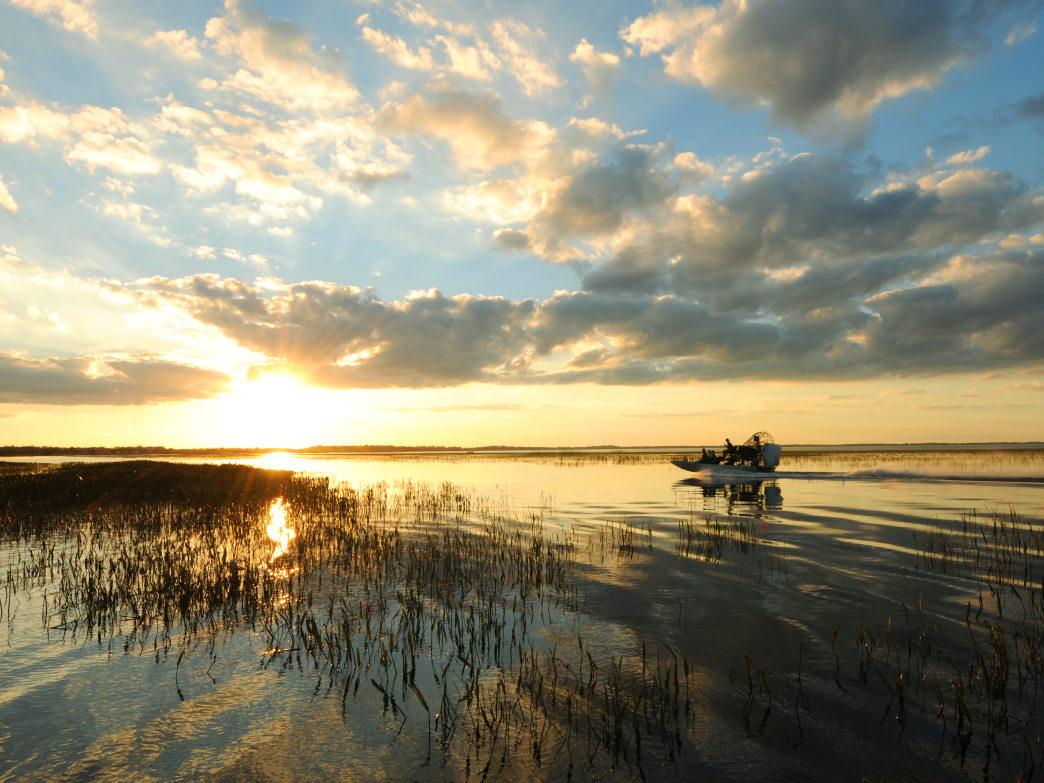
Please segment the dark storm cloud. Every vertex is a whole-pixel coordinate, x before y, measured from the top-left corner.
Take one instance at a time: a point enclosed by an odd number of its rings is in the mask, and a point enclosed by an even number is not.
[[[218,393],[226,387],[229,379],[225,374],[191,366],[147,358],[101,361],[83,357],[67,358],[30,359],[16,354],[0,353],[0,402],[9,403],[78,404],[139,404],[207,397]]]

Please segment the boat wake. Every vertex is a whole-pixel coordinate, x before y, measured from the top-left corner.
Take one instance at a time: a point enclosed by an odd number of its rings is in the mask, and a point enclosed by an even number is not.
[[[1044,476],[1036,475],[953,473],[941,473],[874,468],[845,472],[795,471],[777,471],[767,476],[778,479],[845,481],[906,481],[929,482],[982,482],[1044,485]],[[765,477],[759,474],[758,478]]]

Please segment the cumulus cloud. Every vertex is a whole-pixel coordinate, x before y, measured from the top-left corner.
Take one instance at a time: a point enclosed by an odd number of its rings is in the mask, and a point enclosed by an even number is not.
[[[0,208],[12,216],[17,213],[19,207],[2,176],[0,176]]]
[[[86,107],[70,118],[70,128],[77,136],[66,152],[66,159],[72,163],[79,163],[92,172],[100,168],[131,176],[158,173],[163,167],[162,161],[153,153],[148,137],[148,131],[138,124],[131,121],[117,108],[107,110],[96,107]]]
[[[1039,298],[1044,292],[1044,256],[1036,252],[1006,252],[964,257],[883,256],[857,265],[836,264],[779,276],[751,273],[741,293],[747,303],[716,296],[663,295],[635,290],[559,292],[543,300],[443,294],[434,290],[414,293],[397,301],[383,301],[370,290],[324,282],[288,283],[269,278],[258,284],[208,274],[179,279],[153,278],[126,288],[143,303],[178,309],[265,358],[265,367],[280,366],[320,384],[335,387],[442,386],[473,382],[522,383],[583,381],[616,384],[716,378],[871,377],[896,373],[932,373],[1031,365],[1044,359],[1044,343]]]
[[[377,52],[387,57],[393,62],[403,68],[426,71],[431,70],[434,66],[431,50],[425,47],[412,50],[402,38],[388,34],[369,26],[364,26],[361,31],[363,40]]]
[[[990,145],[984,145],[972,150],[965,150],[954,154],[949,157],[946,162],[950,165],[957,166],[963,166],[972,164],[981,161],[990,153],[991,149]]]
[[[505,72],[517,81],[525,94],[536,95],[558,87],[560,81],[546,54],[540,51],[544,37],[543,32],[514,19],[502,19],[483,26],[454,22],[436,15],[419,3],[396,2],[392,9],[403,21],[429,34],[422,45],[411,46],[403,37],[390,34],[375,27],[370,14],[364,14],[357,18],[363,40],[374,49],[401,67],[432,72],[444,77],[455,76],[487,82],[498,72]]]
[[[393,9],[400,18],[414,26],[445,30],[456,35],[466,36],[474,34],[474,28],[472,24],[455,22],[436,16],[431,10],[420,3],[400,0],[394,4]]]
[[[530,242],[528,235],[524,231],[508,228],[502,228],[493,231],[493,239],[496,244],[501,247],[510,250],[525,250],[529,248]]]
[[[383,106],[379,116],[379,123],[393,133],[422,134],[441,139],[449,145],[460,168],[482,171],[491,170],[541,152],[553,141],[555,134],[548,124],[534,120],[514,120],[504,113],[500,99],[493,94],[469,92],[442,85],[424,94],[414,94],[403,101]]]
[[[11,0],[12,4],[38,16],[46,17],[60,23],[65,30],[80,33],[89,38],[95,38],[98,33],[98,22],[93,7],[93,0]]]
[[[546,57],[538,52],[537,47],[544,33],[516,20],[506,19],[494,23],[492,30],[493,39],[502,55],[505,65],[526,95],[536,95],[559,87],[560,80],[555,70]]]
[[[202,56],[199,46],[199,40],[182,29],[177,29],[166,31],[158,31],[144,40],[144,46],[151,48],[163,48],[179,59],[188,62],[201,60]]]
[[[663,204],[674,191],[674,186],[655,164],[654,156],[647,150],[639,147],[618,149],[610,160],[590,165],[569,178],[565,184],[551,196],[529,225],[526,233],[550,256],[562,259],[560,244],[571,239],[606,235],[618,229],[629,215],[637,215]]]
[[[269,280],[264,287],[212,275],[202,275],[179,280],[155,279],[146,282],[146,299],[180,307],[202,322],[216,327],[243,346],[260,352],[317,383],[336,386],[417,386],[448,385],[495,376],[508,371],[526,347],[522,323],[534,305],[529,301],[516,302],[496,297],[446,296],[437,291],[416,292],[399,301],[385,304],[368,291],[354,287],[318,282],[287,284]]]
[[[493,72],[501,68],[502,62],[485,41],[477,40],[472,44],[466,44],[453,37],[445,35],[440,35],[433,38],[434,43],[442,47],[449,62],[449,71],[464,77],[482,81],[492,80]]]
[[[574,117],[569,120],[568,126],[575,129],[588,136],[596,139],[603,138],[612,138],[618,140],[644,135],[647,131],[643,129],[628,131],[624,130],[614,123],[609,122],[597,117],[578,118]]]
[[[163,168],[162,160],[154,153],[148,129],[140,123],[132,121],[118,108],[105,109],[97,106],[85,106],[75,111],[64,111],[29,100],[16,105],[0,107],[0,140],[9,143],[21,143],[35,145],[48,141],[60,141],[64,144],[66,162],[81,165],[92,172],[102,169],[129,176],[155,174]]]
[[[713,175],[715,171],[713,164],[701,159],[694,153],[690,151],[677,153],[673,159],[673,164],[675,168],[684,173],[689,180],[701,180]]]
[[[666,73],[673,78],[691,81],[743,104],[767,104],[775,119],[806,130],[822,119],[837,115],[849,124],[861,125],[880,102],[936,85],[948,70],[981,47],[978,31],[994,5],[960,0],[925,0],[913,4],[899,0],[854,0],[825,4],[816,0],[724,0],[718,5],[668,5],[632,22],[620,32],[624,40],[638,48],[641,56],[662,55]]]
[[[28,102],[24,104],[0,107],[0,139],[6,143],[21,143],[36,144],[43,141],[63,138],[69,130],[70,120],[67,115],[35,102]]]
[[[543,187],[525,178],[493,178],[447,190],[443,195],[442,204],[448,212],[474,220],[501,225],[529,221],[547,201],[547,195]]]
[[[730,268],[717,280],[705,277],[693,294],[649,292],[635,285],[557,293],[542,300],[416,292],[395,301],[382,300],[372,290],[321,281],[287,282],[271,277],[252,282],[207,273],[179,279],[156,277],[128,283],[77,280],[64,274],[53,290],[95,289],[139,320],[150,311],[201,335],[215,333],[202,346],[223,338],[255,366],[287,369],[312,382],[331,387],[430,387],[476,382],[506,383],[579,382],[622,384],[713,378],[871,377],[899,373],[933,373],[1031,365],[1044,359],[1044,324],[1037,304],[1044,293],[1044,247],[1030,243],[1024,249],[960,255],[909,253],[781,268]],[[10,353],[0,356],[0,400],[29,402],[145,402],[214,394],[228,379],[193,362],[133,353],[54,358]],[[79,321],[52,305],[54,296],[25,311],[40,335],[62,328],[76,335]],[[496,238],[505,244],[527,239],[508,230]],[[26,269],[27,280],[40,281],[43,270]],[[212,257],[214,248],[202,248],[201,257]]]
[[[607,89],[619,70],[620,62],[620,57],[614,53],[597,50],[586,38],[582,38],[570,56],[570,60],[577,63],[581,66],[586,77],[596,91],[601,92]]]
[[[645,290],[677,290],[689,292],[757,267],[777,269],[800,263],[829,263],[904,252],[936,253],[1036,224],[1044,220],[1044,198],[1008,174],[981,168],[937,169],[913,181],[895,180],[880,184],[834,158],[800,155],[741,178],[723,197],[683,195],[672,202],[670,212],[652,219],[610,261],[589,273],[585,285],[600,290],[636,287]]]
[[[189,106],[169,95],[159,100],[158,111],[136,120],[119,109],[85,105],[74,109],[46,105],[16,96],[16,105],[0,106],[0,141],[37,146],[53,141],[62,144],[66,161],[93,173],[110,172],[128,179],[107,178],[103,184],[126,195],[135,189],[131,179],[167,171],[192,194],[218,194],[231,182],[238,203],[220,207],[224,216],[260,226],[307,218],[323,207],[325,195],[340,195],[364,203],[373,189],[384,182],[404,179],[410,156],[376,133],[369,115],[316,116],[304,110],[289,117],[282,114],[267,114],[239,105],[236,110]],[[172,158],[170,148],[174,145],[178,154]]]
[[[32,359],[19,354],[0,352],[0,402],[9,403],[76,405],[87,404],[129,405],[173,401],[212,396],[224,390],[230,378],[223,373],[145,356],[110,359],[87,357],[54,357],[42,359]]]
[[[293,110],[305,110],[321,112],[346,108],[358,99],[358,91],[345,75],[340,57],[334,52],[322,47],[315,50],[306,34],[289,22],[277,22],[248,8],[238,0],[225,0],[225,15],[211,18],[206,24],[205,34],[220,54],[233,58],[241,65],[235,73],[216,86],[233,93],[240,93]]]

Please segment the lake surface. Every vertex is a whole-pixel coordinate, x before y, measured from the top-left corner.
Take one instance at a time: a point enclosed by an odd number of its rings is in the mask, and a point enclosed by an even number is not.
[[[629,677],[655,665],[675,676],[685,658],[685,716],[672,724],[678,738],[645,739],[643,763],[586,747],[549,714],[542,753],[517,743],[512,752],[481,757],[489,745],[432,755],[425,712],[415,700],[388,711],[368,683],[350,699],[313,667],[273,656],[256,628],[222,629],[187,646],[184,656],[114,638],[64,634],[47,621],[48,588],[17,588],[9,569],[0,637],[0,780],[185,779],[479,780],[486,779],[935,780],[1044,780],[1041,649],[1044,450],[953,449],[813,452],[788,455],[770,480],[736,484],[700,483],[670,465],[664,455],[302,456],[282,453],[241,460],[183,459],[189,463],[228,462],[319,475],[360,488],[384,481],[393,496],[405,482],[456,485],[523,520],[537,516],[553,536],[572,542],[578,583],[575,604],[541,606],[529,622],[534,649],[567,657],[570,671],[592,667],[600,683],[613,665]],[[8,541],[1,552],[14,570],[27,545]],[[422,693],[436,685],[421,678]]]

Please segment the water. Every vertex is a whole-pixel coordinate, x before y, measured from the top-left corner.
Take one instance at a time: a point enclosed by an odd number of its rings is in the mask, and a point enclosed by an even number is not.
[[[1025,766],[1026,737],[1035,738],[1033,780],[1041,779],[1044,757],[1039,742],[1044,720],[1012,678],[1009,725],[995,735],[996,753],[985,753],[986,733],[981,717],[965,748],[957,737],[953,678],[968,673],[975,649],[988,650],[981,618],[997,618],[988,591],[980,610],[981,579],[927,568],[918,548],[941,530],[958,530],[966,516],[1017,513],[1020,525],[1039,535],[1044,513],[1044,450],[821,452],[786,455],[776,478],[745,484],[699,483],[655,455],[329,457],[276,454],[237,462],[325,475],[358,487],[380,481],[451,482],[503,500],[521,517],[535,510],[584,541],[612,521],[641,526],[636,547],[607,551],[577,547],[584,563],[581,606],[575,611],[550,611],[533,632],[543,646],[575,647],[578,634],[599,661],[626,655],[626,667],[637,667],[643,640],[650,656],[671,650],[691,661],[696,692],[681,755],[673,760],[647,744],[645,769],[598,758],[597,775],[616,778],[686,779],[1010,779]],[[41,622],[41,595],[14,594],[3,617],[0,677],[0,780],[181,779],[479,779],[477,761],[428,759],[425,715],[414,702],[403,721],[381,710],[369,685],[343,710],[340,695],[306,667],[272,664],[259,635],[243,628],[192,648],[179,665],[176,654],[100,640],[67,639]],[[955,665],[949,674],[941,662],[929,677],[904,680],[902,710],[892,670],[908,665],[915,640],[930,638]],[[546,749],[538,763],[516,748],[515,761],[491,779],[560,779],[567,770],[565,757]],[[730,521],[750,537],[684,542],[680,524]],[[1013,588],[1021,598],[1042,588],[1039,573]],[[864,679],[861,663],[871,647],[877,652]],[[591,776],[577,758],[574,778]],[[885,664],[882,649],[904,648]],[[1008,584],[1003,600],[1017,606]]]

